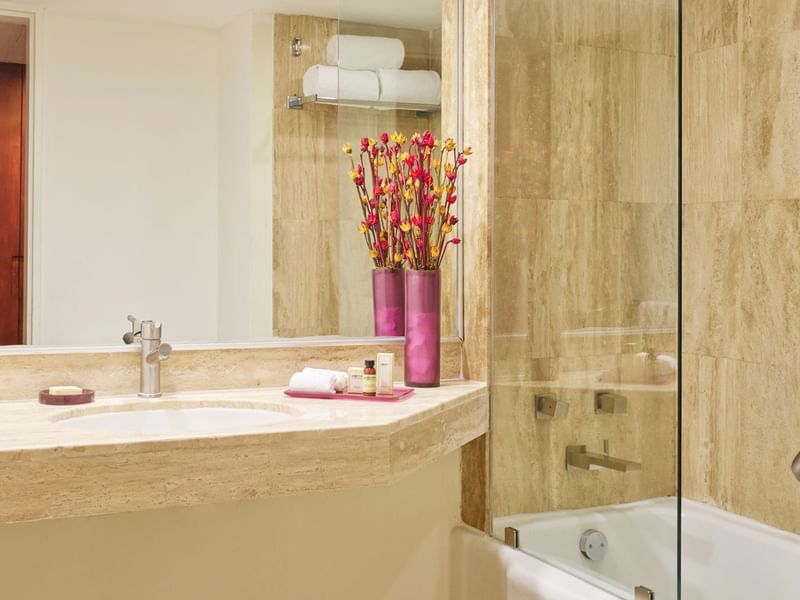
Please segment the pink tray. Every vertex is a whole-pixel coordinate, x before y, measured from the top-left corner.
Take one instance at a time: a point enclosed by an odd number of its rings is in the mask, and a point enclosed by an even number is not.
[[[48,389],[39,391],[39,402],[45,405],[64,406],[84,404],[93,402],[95,397],[95,390],[87,389],[83,389],[81,394],[63,395],[51,395]]]
[[[290,390],[285,390],[283,394],[295,398],[322,399],[345,400],[355,400],[381,402],[397,402],[402,400],[414,393],[413,388],[401,387],[395,387],[392,396],[386,395],[366,396],[362,394],[341,393],[329,394],[318,394],[298,392],[294,392]]]

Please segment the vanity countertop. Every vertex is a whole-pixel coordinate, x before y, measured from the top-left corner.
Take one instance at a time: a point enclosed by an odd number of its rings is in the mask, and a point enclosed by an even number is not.
[[[449,381],[434,389],[417,389],[413,395],[400,402],[295,399],[284,396],[282,388],[165,394],[160,400],[144,400],[133,396],[98,398],[93,404],[74,407],[43,406],[34,400],[0,402],[0,523],[105,514],[352,488],[387,485],[431,461],[457,449],[486,432],[489,425],[488,390],[483,382]],[[144,434],[82,431],[64,426],[65,418],[100,412],[119,412],[143,408],[176,408],[225,407],[270,408],[295,416],[287,422],[235,429],[227,433]]]

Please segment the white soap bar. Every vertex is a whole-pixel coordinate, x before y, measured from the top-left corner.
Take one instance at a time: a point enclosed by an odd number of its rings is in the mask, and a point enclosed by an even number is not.
[[[50,386],[48,391],[50,395],[64,396],[73,395],[78,395],[84,392],[83,391],[82,388],[74,386]]]

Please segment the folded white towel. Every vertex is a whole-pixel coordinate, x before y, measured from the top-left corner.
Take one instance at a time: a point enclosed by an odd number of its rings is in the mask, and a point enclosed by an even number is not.
[[[304,372],[296,373],[291,377],[289,384],[289,389],[294,392],[313,394],[332,394],[336,392],[336,377],[329,374],[313,372]]]
[[[340,371],[305,367],[302,373],[307,373],[318,374],[322,376],[334,377],[334,384],[336,392],[343,392],[347,387],[348,378],[347,373]]]
[[[375,101],[379,99],[380,89],[377,74],[372,71],[359,71],[340,69],[334,66],[314,65],[307,70],[303,78],[303,90],[305,96],[317,95],[321,97],[346,100]]]
[[[380,82],[380,100],[388,102],[403,102],[429,104],[439,104],[441,100],[441,77],[434,71],[415,71],[380,69],[378,75]]]
[[[405,55],[404,45],[402,41],[395,38],[349,35],[334,35],[329,39],[327,47],[327,63],[341,68],[359,70],[398,69],[402,67]]]

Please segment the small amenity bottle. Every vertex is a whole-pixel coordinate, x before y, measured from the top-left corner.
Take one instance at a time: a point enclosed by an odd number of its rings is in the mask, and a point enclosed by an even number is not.
[[[366,360],[365,365],[363,379],[363,395],[368,396],[376,396],[377,386],[375,364],[375,360]]]

